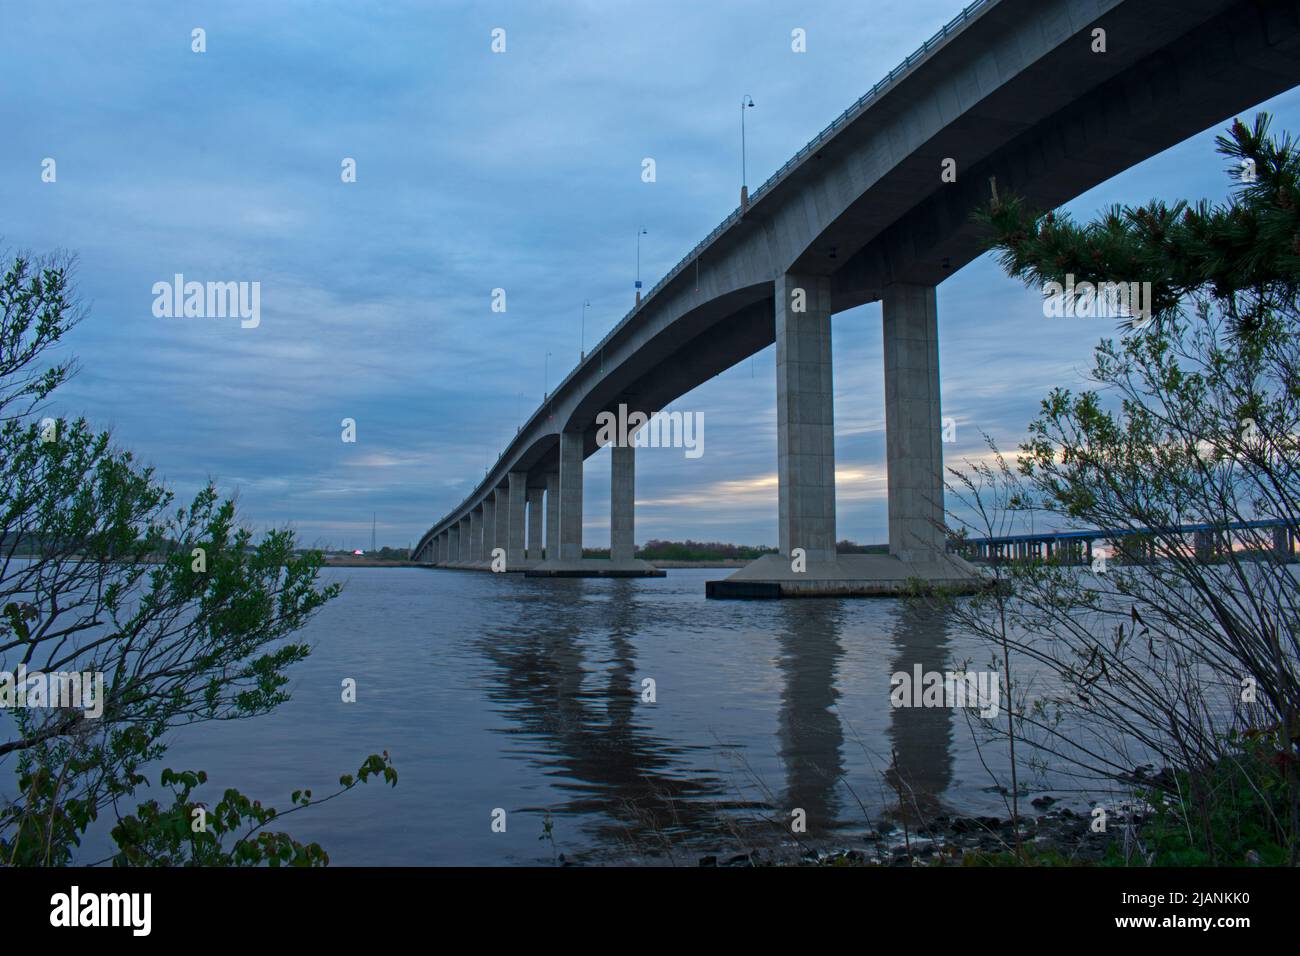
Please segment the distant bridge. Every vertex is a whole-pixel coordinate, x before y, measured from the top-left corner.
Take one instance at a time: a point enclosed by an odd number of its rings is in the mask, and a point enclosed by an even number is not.
[[[426,532],[415,549],[416,558],[440,567],[488,569],[496,551],[507,569],[534,575],[633,575],[657,572],[634,557],[634,447],[612,446],[610,560],[582,559],[583,462],[597,451],[597,415],[624,406],[650,414],[775,342],[778,416],[779,554],[763,557],[728,579],[737,584],[773,581],[781,594],[889,593],[916,579],[958,587],[975,584],[977,570],[945,549],[936,286],[984,251],[970,214],[990,198],[990,178],[1041,208],[1052,208],[1167,148],[1300,83],[1300,18],[1296,0],[981,0],[969,6],[797,153],[679,262],[555,388],[529,418],[476,488]],[[875,300],[883,304],[889,555],[836,555],[835,452],[830,324],[832,315]],[[940,178],[949,159],[956,161],[956,182]],[[727,581],[709,592],[726,597]],[[805,570],[791,570],[801,551]]]
[[[988,562],[996,561],[1055,560],[1061,563],[1092,563],[1095,542],[1101,541],[1113,545],[1116,554],[1135,560],[1159,560],[1162,547],[1167,554],[1173,538],[1190,537],[1193,543],[1193,552],[1198,558],[1209,559],[1231,547],[1234,533],[1271,530],[1271,552],[1287,561],[1295,560],[1297,536],[1300,532],[1300,519],[1267,519],[1216,524],[1204,523],[1134,529],[1104,529],[1030,533],[1013,535],[958,539],[950,541],[951,548],[969,560]]]

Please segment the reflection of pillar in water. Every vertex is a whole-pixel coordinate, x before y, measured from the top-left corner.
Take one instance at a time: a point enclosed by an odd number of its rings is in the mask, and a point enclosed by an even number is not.
[[[840,695],[835,686],[836,668],[843,651],[839,638],[839,605],[826,602],[794,602],[784,602],[780,608],[785,624],[778,639],[782,653],[778,664],[784,680],[779,716],[778,740],[786,775],[785,805],[775,808],[779,817],[788,821],[794,808],[805,810],[808,834],[823,833],[836,818],[840,804],[836,791],[843,773],[843,730],[837,713],[833,709]]]
[[[897,608],[893,635],[894,655],[892,667],[878,690],[883,706],[891,708],[888,736],[896,756],[896,766],[886,773],[886,779],[905,811],[929,811],[937,808],[941,796],[951,783],[952,765],[951,751],[954,714],[949,707],[893,707],[890,698],[891,676],[902,671],[912,677],[918,664],[922,673],[933,672],[946,673],[952,666],[948,641],[946,617],[942,611],[923,605],[900,602]]]

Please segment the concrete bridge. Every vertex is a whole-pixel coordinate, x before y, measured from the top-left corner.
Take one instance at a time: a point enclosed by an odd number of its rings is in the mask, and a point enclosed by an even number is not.
[[[945,547],[936,286],[984,251],[970,214],[990,197],[990,180],[1044,208],[1055,207],[1150,156],[1300,83],[1300,2],[1296,0],[980,0],[968,7],[811,141],[676,265],[546,398],[475,489],[422,536],[414,555],[435,566],[489,569],[496,549],[506,569],[534,575],[637,575],[660,573],[634,558],[635,447],[612,446],[611,558],[601,562],[582,558],[583,462],[598,449],[597,416],[624,406],[649,414],[776,342],[780,553],[762,558],[710,589],[715,597],[762,582],[784,594],[891,594],[917,579],[953,587],[976,586],[978,570]],[[836,555],[831,317],[877,299],[883,306],[889,555]],[[955,182],[941,174],[955,161]]]

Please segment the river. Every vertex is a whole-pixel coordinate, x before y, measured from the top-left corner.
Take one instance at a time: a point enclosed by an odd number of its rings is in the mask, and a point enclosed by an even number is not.
[[[891,673],[948,669],[956,660],[987,668],[991,650],[932,609],[894,599],[751,601],[706,601],[704,583],[729,571],[673,570],[663,579],[551,579],[420,568],[324,569],[322,582],[342,581],[344,590],[302,633],[314,652],[290,671],[292,700],[267,717],[177,729],[163,766],[207,770],[211,782],[198,796],[213,803],[228,785],[284,810],[297,788],[323,796],[371,752],[389,751],[400,777],[395,789],[377,781],[282,821],[286,832],[324,845],[333,865],[551,864],[557,861],[696,865],[701,856],[853,845],[890,808],[909,803],[966,814],[1007,815],[989,770],[1005,778],[1005,744],[977,747],[965,710],[890,706]],[[101,832],[88,838],[79,859],[102,859],[109,846]],[[343,702],[342,683],[356,681],[356,702]],[[792,836],[795,811],[802,811],[807,832]]]

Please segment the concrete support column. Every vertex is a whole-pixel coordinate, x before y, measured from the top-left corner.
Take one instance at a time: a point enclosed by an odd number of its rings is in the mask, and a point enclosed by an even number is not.
[[[540,487],[527,489],[527,530],[526,557],[530,560],[542,561],[544,553],[543,526],[544,514],[544,501],[545,489]]]
[[[803,548],[809,561],[834,561],[836,530],[830,279],[818,276],[788,274],[780,276],[775,283],[775,325],[777,392],[779,502],[779,542],[781,554],[788,557],[794,548]]]
[[[630,445],[623,446],[611,444],[611,561],[630,561],[634,559],[635,464],[635,448]]]
[[[565,432],[560,434],[559,517],[558,558],[563,561],[580,561],[582,557],[583,455],[583,436],[581,432]]]
[[[464,541],[464,549],[465,553],[462,560],[466,562],[476,562],[482,560],[482,535],[484,512],[480,509],[472,512],[469,516],[469,529],[468,536]]]
[[[1215,549],[1214,535],[1212,531],[1202,530],[1194,533],[1194,550],[1196,558],[1205,562],[1213,560]]]
[[[942,429],[935,288],[931,286],[891,284],[883,291],[884,368],[890,553],[905,561],[939,561],[944,553],[944,522]]]
[[[509,502],[510,495],[508,487],[497,487],[493,492],[495,499],[494,537],[491,546],[491,550],[499,549],[506,550],[510,517]],[[489,547],[485,540],[485,548]],[[486,558],[490,559],[490,553]]]
[[[1290,559],[1292,552],[1291,536],[1289,528],[1285,526],[1279,526],[1272,529],[1273,550],[1278,558],[1285,561]]]
[[[429,547],[429,552],[425,559],[430,563],[435,564],[439,563],[442,543],[442,539],[441,535],[437,535],[432,540]]]
[[[507,568],[520,568],[525,560],[525,522],[527,499],[527,474],[522,472],[509,472],[508,511],[509,516],[506,539]]]
[[[559,542],[560,516],[560,496],[559,473],[554,473],[546,475],[546,516],[545,539],[545,560],[557,560],[560,552]]]
[[[490,552],[494,546],[497,513],[495,496],[493,491],[489,491],[485,497],[482,506],[482,529],[479,538],[479,554],[476,560],[481,561],[491,561],[491,556]]]
[[[447,532],[448,542],[448,563],[457,563],[459,559],[460,538],[459,533],[459,523],[450,527]]]

